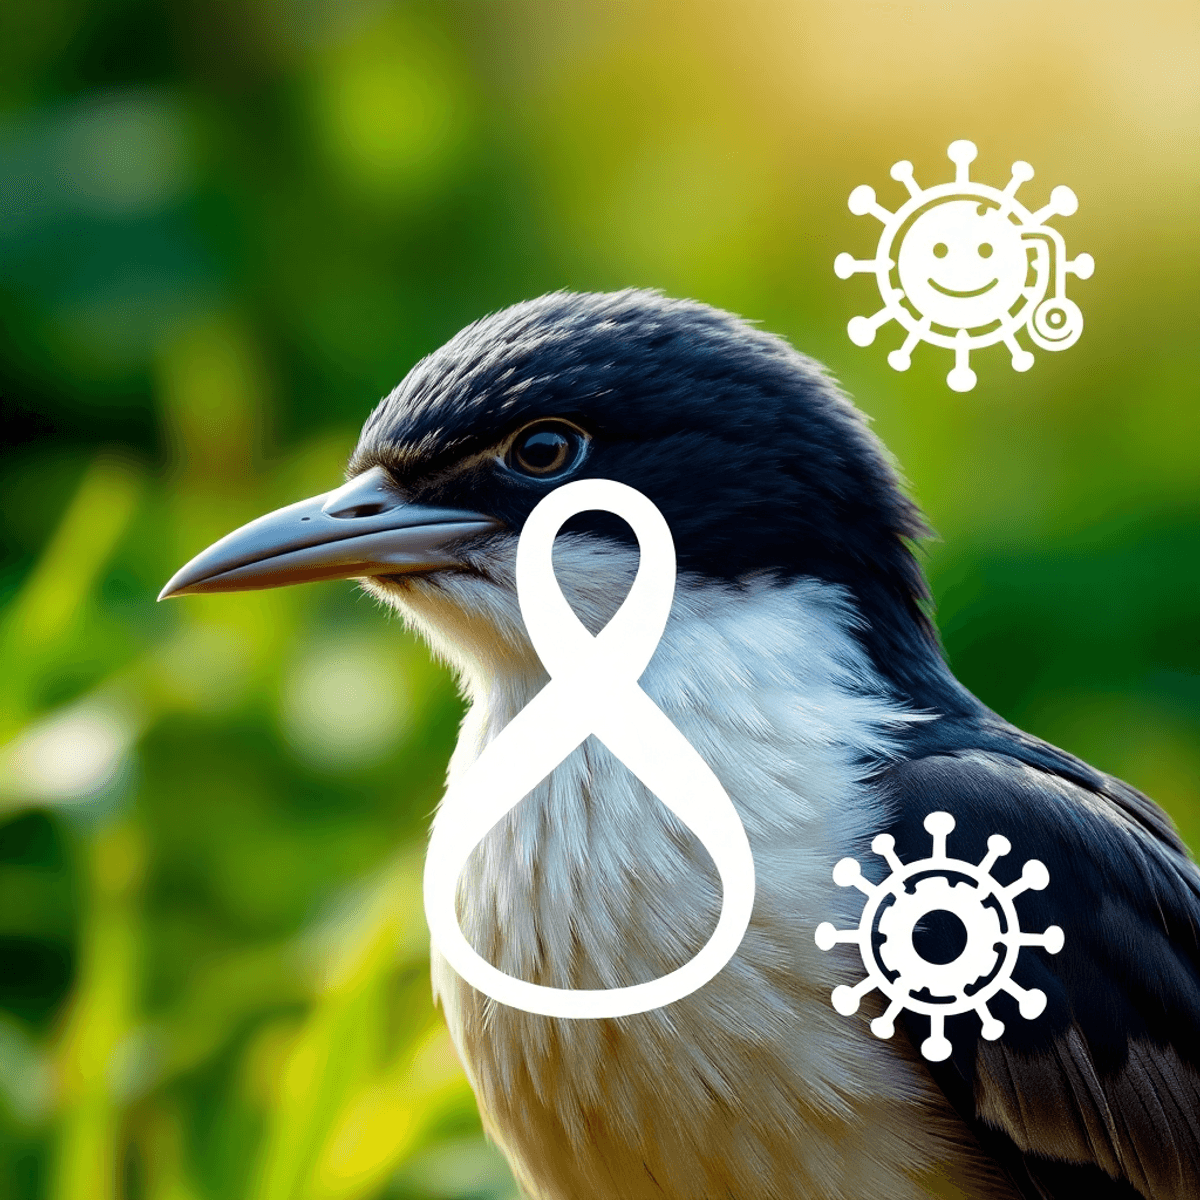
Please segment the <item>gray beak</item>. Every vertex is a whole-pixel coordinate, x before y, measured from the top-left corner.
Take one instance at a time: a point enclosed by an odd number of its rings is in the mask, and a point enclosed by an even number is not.
[[[405,503],[381,466],[359,475],[339,489],[307,499],[258,518],[220,539],[181,568],[161,590],[159,601],[173,595],[264,589],[309,581],[424,572],[460,564],[447,547],[499,527],[502,523],[486,514]]]

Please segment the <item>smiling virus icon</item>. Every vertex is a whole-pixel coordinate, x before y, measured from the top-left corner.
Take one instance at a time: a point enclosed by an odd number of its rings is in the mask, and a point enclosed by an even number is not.
[[[842,1016],[856,1013],[862,996],[877,988],[890,1000],[889,1008],[869,1024],[874,1035],[885,1040],[893,1035],[895,1016],[904,1008],[930,1017],[930,1035],[920,1046],[924,1057],[935,1062],[948,1058],[953,1048],[944,1033],[945,1017],[974,1010],[980,1018],[983,1038],[995,1041],[1006,1028],[988,1009],[988,1001],[1002,990],[1015,998],[1020,1016],[1031,1021],[1044,1011],[1048,998],[1039,988],[1023,989],[1012,977],[1022,947],[1038,946],[1055,955],[1064,945],[1064,932],[1053,924],[1041,933],[1022,932],[1013,900],[1024,891],[1045,889],[1050,874],[1042,862],[1028,859],[1016,881],[1003,887],[990,875],[993,864],[1012,849],[1008,838],[993,833],[984,859],[978,864],[946,856],[947,837],[956,825],[952,815],[941,811],[928,814],[923,823],[933,842],[933,855],[904,865],[895,853],[893,836],[880,833],[872,843],[872,850],[886,859],[893,872],[878,886],[865,879],[855,858],[843,858],[833,869],[833,880],[841,887],[855,886],[868,896],[857,929],[841,931],[824,921],[814,931],[818,948],[828,951],[838,942],[858,944],[867,976],[854,986],[842,985],[832,990],[832,1005]],[[919,930],[948,918],[966,935],[960,950],[947,961],[930,961],[913,939]]]
[[[856,316],[847,325],[849,337],[857,346],[871,345],[880,326],[894,319],[908,332],[902,346],[887,355],[894,370],[908,370],[912,350],[920,340],[955,351],[955,364],[946,378],[950,388],[964,393],[974,387],[977,378],[969,363],[970,351],[1003,342],[1010,351],[1013,369],[1027,371],[1035,357],[1018,343],[1016,333],[1024,325],[1033,344],[1045,350],[1064,350],[1075,343],[1083,329],[1082,312],[1064,293],[1067,273],[1086,280],[1094,270],[1094,259],[1086,253],[1068,261],[1062,233],[1044,223],[1049,216],[1074,214],[1079,202],[1067,186],[1055,186],[1045,206],[1032,212],[1015,198],[1019,186],[1033,177],[1033,168],[1026,161],[1013,163],[1009,184],[1002,190],[969,179],[969,166],[978,153],[972,141],[958,140],[949,145],[948,156],[957,168],[955,182],[922,189],[915,182],[912,163],[900,160],[890,169],[892,178],[905,184],[911,196],[894,214],[880,205],[872,188],[863,184],[852,191],[847,204],[854,215],[874,215],[884,226],[873,260],[857,260],[845,252],[835,258],[834,271],[843,280],[856,273],[874,273],[885,306],[870,317]]]

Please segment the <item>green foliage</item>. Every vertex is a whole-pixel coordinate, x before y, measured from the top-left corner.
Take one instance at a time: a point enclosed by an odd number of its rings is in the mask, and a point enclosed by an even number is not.
[[[397,1200],[516,1195],[502,1158],[485,1143],[469,1090],[431,1002],[419,884],[421,845],[462,711],[451,681],[411,637],[348,584],[154,603],[163,581],[198,549],[259,512],[336,486],[361,419],[418,357],[486,310],[557,287],[657,286],[745,312],[832,366],[897,454],[940,535],[928,558],[947,649],[962,678],[1004,715],[1144,787],[1200,842],[1200,642],[1195,631],[1200,555],[1194,194],[1198,168],[1195,12],[1188,6],[1090,8],[1084,30],[1066,6],[1039,10],[1036,39],[1012,5],[913,10],[894,5],[575,5],[47,0],[0,9],[0,387],[3,403],[0,689],[0,1196],[20,1200]],[[1080,194],[1081,212],[1062,224],[1071,251],[1095,254],[1096,277],[1074,288],[1088,325],[1078,346],[1014,376],[1002,351],[976,356],[979,388],[960,396],[943,385],[947,361],[923,348],[905,376],[887,370],[883,343],[860,351],[843,334],[848,317],[874,308],[869,280],[836,281],[832,257],[874,244],[844,202],[853,185],[870,181],[889,205],[887,166],[910,157],[924,183],[947,177],[944,147],[957,136],[979,143],[978,177],[1003,183],[1014,157],[1034,162],[1033,200],[1061,181]]]

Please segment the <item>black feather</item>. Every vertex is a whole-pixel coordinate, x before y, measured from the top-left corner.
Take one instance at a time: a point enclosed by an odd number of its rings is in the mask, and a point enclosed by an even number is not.
[[[1015,901],[1023,930],[1039,932],[1054,923],[1064,929],[1065,945],[1057,956],[1037,947],[1022,949],[1013,976],[1015,983],[1047,993],[1047,1009],[1037,1020],[1023,1020],[1013,999],[1003,993],[990,1002],[991,1013],[1006,1024],[1002,1040],[985,1044],[974,1012],[946,1019],[946,1034],[955,1049],[948,1061],[928,1064],[934,1079],[991,1152],[1007,1166],[1029,1197],[1138,1196],[1177,1200],[1200,1195],[1200,875],[1173,833],[1164,835],[1165,817],[1140,793],[1015,730],[1004,749],[1004,730],[994,723],[977,731],[959,730],[956,747],[891,766],[877,782],[892,810],[896,851],[904,862],[929,856],[931,843],[922,821],[930,811],[949,811],[957,823],[947,845],[950,856],[976,863],[985,856],[989,834],[1004,834],[1014,847],[991,871],[1005,887],[1018,877],[1026,859],[1037,858],[1049,868],[1050,884],[1044,891],[1026,891]],[[904,1019],[915,1045],[928,1034],[927,1019],[906,1012]],[[940,961],[936,946],[926,956]]]
[[[917,508],[903,492],[894,463],[861,414],[817,363],[741,319],[694,302],[667,299],[656,292],[632,290],[611,294],[556,293],[514,306],[471,325],[418,364],[368,419],[351,465],[352,473],[383,464],[417,500],[482,507],[517,528],[548,487],[495,469],[445,475],[446,466],[495,444],[531,419],[555,416],[572,418],[594,435],[593,451],[578,477],[606,477],[634,485],[654,501],[672,526],[680,570],[727,581],[764,573],[783,579],[809,575],[846,588],[864,619],[860,634],[877,668],[899,696],[918,706],[967,715],[983,710],[946,669],[928,611],[929,594],[911,543],[929,533]],[[614,537],[626,536],[611,525],[598,526]]]

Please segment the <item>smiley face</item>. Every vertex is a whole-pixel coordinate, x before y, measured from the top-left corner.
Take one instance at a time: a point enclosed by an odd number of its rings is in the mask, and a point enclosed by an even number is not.
[[[1019,298],[1027,273],[1026,253],[1018,227],[996,210],[973,200],[952,200],[931,208],[915,220],[903,236],[898,255],[899,280],[906,296],[920,315],[948,328],[966,329],[987,325],[1008,312]]]

